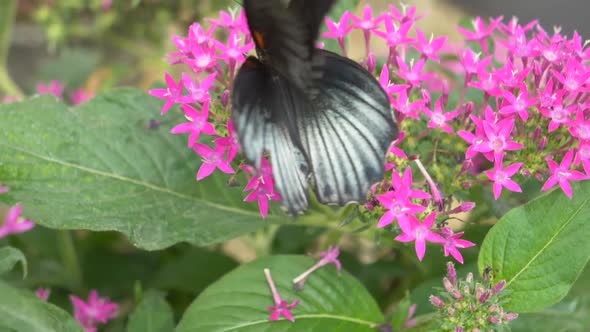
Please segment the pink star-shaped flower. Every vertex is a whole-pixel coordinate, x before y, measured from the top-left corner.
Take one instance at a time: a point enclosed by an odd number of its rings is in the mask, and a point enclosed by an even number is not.
[[[149,91],[149,94],[158,98],[167,100],[161,111],[161,114],[165,114],[175,103],[185,104],[191,101],[185,97],[181,96],[183,88],[182,81],[180,81],[177,84],[170,74],[166,72],[165,75],[165,80],[167,85],[167,89],[154,89]]]
[[[26,232],[35,227],[35,223],[29,220],[21,219],[22,206],[20,204],[16,204],[15,206],[11,208],[5,217],[4,223],[0,227],[0,238],[6,237],[11,234],[18,234]]]
[[[419,219],[412,215],[403,221],[399,221],[400,227],[404,233],[397,236],[395,240],[402,242],[415,242],[415,250],[420,261],[422,261],[425,254],[426,246],[426,242],[440,243],[444,243],[447,241],[439,235],[431,230],[434,225],[437,213],[433,212],[421,223]]]
[[[414,39],[407,36],[412,26],[413,22],[409,21],[409,22],[402,23],[399,27],[395,24],[391,18],[387,18],[384,19],[386,31],[380,31],[378,30],[374,31],[374,34],[384,39],[389,47],[395,47],[399,45],[409,44],[414,42]]]
[[[584,180],[588,178],[586,175],[579,171],[570,169],[573,158],[574,150],[569,150],[564,156],[559,166],[553,159],[547,159],[548,166],[552,174],[547,180],[541,189],[544,192],[559,183],[560,187],[571,200],[573,196],[571,186],[569,182],[573,180],[575,181]]]
[[[437,53],[444,45],[447,39],[446,35],[445,37],[434,38],[432,35],[428,40],[420,29],[416,28],[415,30],[418,38],[418,45],[412,46],[423,55],[422,56],[433,61],[440,62],[440,58],[438,57]]]
[[[96,290],[92,290],[89,295],[87,302],[71,294],[70,299],[74,307],[74,318],[84,327],[86,331],[95,331],[99,324],[104,324],[118,316],[119,305],[111,301],[107,298],[100,298]]]
[[[445,240],[444,245],[444,254],[446,258],[449,254],[462,264],[465,263],[459,249],[469,248],[475,246],[475,244],[467,240],[459,239],[463,236],[464,232],[461,232],[454,234],[452,229],[446,226],[441,233],[443,234]]]
[[[488,177],[488,178],[494,182],[493,187],[494,197],[496,200],[500,197],[503,187],[511,191],[516,192],[522,192],[521,187],[514,181],[510,178],[517,173],[520,168],[522,167],[523,163],[515,163],[506,167],[504,170],[503,165],[503,161],[500,159],[496,161],[496,162],[493,170],[488,170],[484,172]]]
[[[182,109],[189,122],[180,124],[171,129],[171,134],[179,134],[190,133],[188,141],[188,148],[192,147],[197,141],[201,133],[204,133],[208,135],[217,135],[213,124],[208,122],[209,114],[209,105],[211,104],[207,101],[202,107],[201,112],[198,112],[196,109],[189,105],[182,105]]]
[[[528,109],[536,105],[538,100],[537,98],[529,98],[527,90],[521,90],[516,96],[508,91],[502,91],[502,95],[509,104],[501,108],[500,108],[499,112],[505,115],[510,114],[517,113],[523,121],[528,121]]]
[[[47,84],[43,84],[43,83],[37,85],[37,93],[42,94],[47,94],[54,95],[57,99],[61,101],[62,99],[65,86],[64,84],[56,80],[53,80]]]
[[[444,131],[448,133],[453,133],[452,127],[447,123],[455,118],[459,115],[459,110],[456,110],[449,112],[444,113],[442,108],[442,97],[437,100],[435,107],[433,112],[425,108],[423,111],[429,117],[428,128],[440,128]]]
[[[290,304],[286,301],[281,299],[280,295],[277,290],[276,286],[272,277],[269,269],[264,269],[265,276],[270,289],[272,294],[275,305],[273,306],[269,306],[268,310],[272,312],[269,318],[270,321],[274,321],[278,320],[281,316],[285,317],[288,321],[294,322],[295,320],[292,314],[291,315],[291,310],[295,309],[300,302],[300,300],[297,300]]]
[[[186,73],[182,73],[182,83],[189,93],[189,95],[185,97],[188,103],[193,103],[197,102],[202,104],[210,100],[210,96],[209,92],[215,81],[216,77],[216,73],[209,75],[198,84],[195,83],[191,76]]]
[[[411,63],[409,67],[400,57],[397,57],[397,62],[399,66],[399,70],[395,72],[398,76],[407,81],[412,85],[416,87],[420,86],[422,81],[432,78],[435,75],[431,74],[421,74],[425,63],[425,59],[421,58],[416,63]]]
[[[196,179],[199,181],[205,178],[213,173],[216,168],[223,172],[223,173],[230,174],[236,173],[235,172],[227,160],[224,159],[226,147],[218,145],[213,149],[204,144],[198,143],[194,143],[193,150],[203,158],[203,162],[201,166],[198,171]]]
[[[227,128],[228,136],[215,139],[214,143],[218,145],[224,146],[229,148],[228,151],[228,156],[227,161],[232,162],[239,151],[240,147],[237,134],[234,127],[232,119],[228,119]]]

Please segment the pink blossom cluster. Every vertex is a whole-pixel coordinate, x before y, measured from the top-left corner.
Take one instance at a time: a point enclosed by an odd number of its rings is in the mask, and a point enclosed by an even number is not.
[[[74,317],[83,328],[85,332],[96,332],[99,325],[107,323],[118,316],[119,309],[119,305],[111,301],[107,298],[100,297],[96,290],[93,290],[89,293],[87,301],[73,295],[70,296],[74,311]],[[51,291],[50,289],[44,288],[40,288],[35,292],[39,298],[44,301],[48,301]]]
[[[37,94],[47,94],[54,95],[58,100],[62,101],[64,93],[65,87],[64,83],[54,80],[46,84],[42,83],[37,85]],[[72,105],[77,105],[85,102],[93,98],[94,95],[82,88],[78,88],[69,95],[69,99]]]
[[[460,45],[451,45],[445,37],[428,36],[414,25],[424,16],[418,14],[415,7],[391,7],[386,11],[376,15],[368,4],[359,18],[347,10],[337,21],[326,17],[326,30],[321,37],[336,40],[343,54],[348,54],[347,37],[354,31],[362,32],[366,56],[359,62],[377,76],[389,97],[401,130],[399,137],[392,145],[385,168],[388,172],[383,182],[375,185],[362,213],[379,214],[378,227],[387,227],[398,233],[396,240],[415,243],[418,258],[423,259],[426,241],[442,244],[445,254],[463,262],[459,249],[474,245],[435,221],[451,214],[470,210],[475,205],[467,201],[454,208],[444,206],[443,196],[462,191],[473,185],[490,183],[495,198],[499,199],[503,190],[522,192],[520,184],[531,176],[543,182],[542,190],[548,190],[558,184],[569,198],[573,195],[570,182],[587,179],[590,174],[590,116],[588,50],[577,32],[570,39],[559,32],[548,33],[535,21],[522,26],[516,19],[504,23],[501,17],[488,20],[475,18],[471,27],[457,27],[466,40]],[[166,101],[162,114],[177,103],[187,120],[172,129],[173,134],[189,134],[188,144],[204,161],[197,174],[197,180],[203,180],[216,169],[228,174],[237,173],[232,165],[240,148],[230,118],[229,98],[234,77],[246,54],[254,49],[243,10],[220,13],[219,19],[207,19],[208,25],[196,23],[190,26],[187,37],[172,36],[177,49],[166,57],[170,63],[188,68],[177,81],[166,72],[166,88],[151,90],[151,94]],[[256,173],[251,167],[237,167],[250,175],[245,201],[257,201],[263,218],[267,215],[269,200],[280,200],[280,194],[274,188],[271,165]],[[404,150],[413,149],[425,138],[447,147],[408,156]],[[426,166],[418,166],[423,176],[416,182],[411,175],[411,161],[431,160]],[[374,46],[376,38],[387,46],[387,52],[381,55]],[[426,167],[439,170],[431,178]],[[437,162],[437,156],[446,154],[447,158]],[[415,189],[427,186],[427,191]],[[457,159],[461,167],[456,169]]]

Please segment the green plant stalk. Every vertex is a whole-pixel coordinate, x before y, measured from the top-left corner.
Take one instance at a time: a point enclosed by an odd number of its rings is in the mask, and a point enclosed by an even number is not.
[[[63,265],[71,279],[72,285],[72,290],[78,292],[82,290],[82,274],[78,257],[73,239],[72,232],[67,230],[60,230],[58,236],[58,246]]]
[[[23,98],[24,94],[11,78],[6,68],[7,62],[8,51],[11,43],[12,31],[16,13],[16,0],[3,0],[0,4],[0,90],[6,94],[14,97]]]

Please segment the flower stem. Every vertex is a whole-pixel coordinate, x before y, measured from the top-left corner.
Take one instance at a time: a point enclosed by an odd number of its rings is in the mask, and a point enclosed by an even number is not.
[[[58,232],[58,242],[59,250],[63,265],[66,270],[68,274],[71,278],[73,290],[78,291],[82,290],[82,274],[77,253],[71,231],[63,230]]]
[[[281,299],[271,275],[269,268],[265,268],[264,271],[265,276],[268,284],[271,290],[275,304],[278,305],[280,304],[282,300]]]

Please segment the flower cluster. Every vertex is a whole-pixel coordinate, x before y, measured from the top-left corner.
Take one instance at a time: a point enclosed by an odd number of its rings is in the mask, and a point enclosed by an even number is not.
[[[393,142],[385,167],[387,172],[384,180],[373,187],[361,213],[379,219],[377,226],[393,231],[398,241],[415,243],[418,258],[423,259],[426,242],[441,243],[445,254],[463,262],[459,249],[474,245],[444,226],[444,220],[454,213],[470,211],[475,205],[470,202],[445,201],[451,196],[475,185],[490,184],[494,198],[499,199],[503,191],[522,192],[521,183],[531,177],[544,183],[542,190],[547,190],[558,184],[569,198],[573,197],[570,182],[587,179],[590,172],[590,112],[589,87],[590,69],[587,65],[590,53],[578,33],[569,38],[558,32],[548,33],[535,21],[521,26],[515,18],[505,23],[501,17],[488,20],[477,17],[471,26],[457,27],[466,39],[461,45],[451,45],[445,37],[428,36],[414,24],[422,18],[413,7],[391,7],[385,12],[376,15],[368,4],[360,18],[347,11],[338,19],[325,18],[327,30],[321,37],[333,40],[344,55],[348,54],[347,38],[352,31],[363,32],[365,56],[360,62],[369,72],[379,76],[379,81],[389,97],[400,128],[400,136]],[[204,159],[196,180],[204,179],[217,169],[230,175],[242,171],[250,176],[245,201],[257,201],[263,218],[267,215],[269,200],[280,200],[280,194],[274,188],[271,166],[267,165],[256,173],[251,167],[235,166],[239,147],[230,118],[229,98],[234,77],[246,54],[254,49],[243,9],[220,13],[219,19],[209,19],[207,25],[192,24],[186,37],[172,36],[177,49],[166,57],[170,63],[188,68],[177,81],[166,72],[166,88],[151,90],[151,94],[166,101],[162,114],[177,104],[188,121],[172,129],[173,134],[189,134],[188,146]],[[374,46],[376,39],[387,45],[387,54],[380,54]],[[423,175],[414,181],[411,171],[417,167]],[[377,68],[378,59],[383,59],[384,66]]]
[[[518,313],[505,312],[502,307],[502,291],[506,284],[503,280],[493,285],[488,280],[482,283],[474,281],[473,273],[469,273],[465,280],[458,280],[455,268],[451,262],[447,264],[448,272],[447,277],[443,278],[444,291],[439,296],[431,295],[430,302],[437,308],[441,318],[441,322],[440,331],[452,331],[456,332],[469,331],[480,331],[497,330],[518,317]]]
[[[59,101],[63,101],[64,97],[65,90],[65,86],[63,83],[56,80],[54,80],[46,84],[44,83],[40,83],[37,85],[36,92],[39,94],[46,94],[55,96]],[[70,104],[75,106],[86,102],[93,98],[94,94],[88,91],[83,88],[79,88],[68,94]],[[19,98],[11,96],[4,96],[0,102],[1,103],[10,103],[15,102],[19,100]]]

